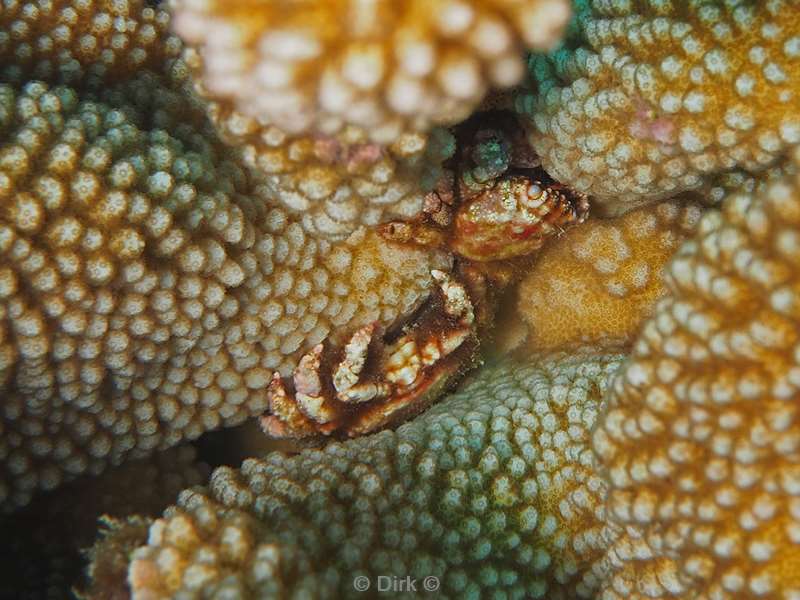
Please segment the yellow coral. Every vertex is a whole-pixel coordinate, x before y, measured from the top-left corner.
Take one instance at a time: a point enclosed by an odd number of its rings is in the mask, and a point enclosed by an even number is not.
[[[523,75],[522,45],[543,50],[556,42],[569,17],[569,3],[565,0],[338,0],[322,2],[263,2],[255,0],[179,0],[174,3],[176,32],[202,52],[205,63],[202,80],[213,96],[233,99],[238,110],[275,124],[292,134],[313,129],[334,134],[344,123],[366,127],[375,141],[388,142],[405,130],[426,130],[431,123],[454,123],[467,117],[477,106],[491,85],[506,87],[517,83]]]
[[[517,318],[521,317],[527,326],[526,348],[539,351],[583,343],[600,344],[627,344],[664,292],[661,276],[662,269],[677,247],[693,230],[701,214],[701,206],[674,201],[643,208],[611,220],[593,219],[580,227],[572,229],[544,249],[520,284],[517,293]],[[509,332],[518,329],[519,325],[507,324]]]
[[[727,197],[721,210],[709,213],[699,224],[697,238],[681,247],[667,272],[668,297],[660,303],[635,344],[632,357],[614,381],[608,407],[595,434],[593,443],[609,482],[608,518],[626,531],[609,554],[617,569],[606,585],[605,598],[792,598],[800,594],[800,472],[798,468],[800,375],[800,177],[793,175]]]
[[[206,130],[194,126],[184,97],[156,75],[144,75],[99,95],[99,102],[80,101],[73,89],[31,83],[22,90],[0,85],[0,124],[7,142],[0,147],[0,392],[3,396],[0,498],[5,507],[25,504],[37,488],[49,489],[80,473],[98,473],[106,464],[168,446],[212,428],[238,423],[266,409],[266,387],[274,369],[288,375],[302,353],[325,338],[336,344],[356,328],[375,321],[387,325],[418,307],[432,285],[431,268],[449,269],[449,259],[442,253],[400,248],[360,229],[338,244],[312,237],[272,199],[269,189]]]
[[[517,101],[517,109],[530,117],[533,129],[529,138],[550,175],[593,197],[610,214],[617,214],[639,204],[700,187],[714,173],[741,167],[757,173],[777,160],[787,148],[800,143],[800,113],[796,91],[800,88],[800,12],[797,0],[766,2],[661,2],[643,0],[636,2],[595,2],[578,10],[582,38],[577,49],[564,49],[530,63],[538,88],[531,94],[523,94]]]
[[[95,84],[105,81],[123,79],[144,68],[161,69],[164,62],[179,55],[181,48],[180,40],[169,32],[169,15],[164,9],[148,7],[144,0],[110,0],[76,1],[71,0],[19,1],[3,2],[0,9],[0,81],[21,83],[34,79],[71,84],[82,83]]]

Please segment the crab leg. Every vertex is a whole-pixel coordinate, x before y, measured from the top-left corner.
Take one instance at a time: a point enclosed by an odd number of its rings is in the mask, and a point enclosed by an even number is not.
[[[444,306],[445,312],[450,316],[458,319],[464,325],[471,326],[474,322],[474,314],[473,307],[465,288],[460,283],[456,283],[449,275],[442,271],[438,270],[432,270],[431,274],[438,284],[444,296],[445,301]]]

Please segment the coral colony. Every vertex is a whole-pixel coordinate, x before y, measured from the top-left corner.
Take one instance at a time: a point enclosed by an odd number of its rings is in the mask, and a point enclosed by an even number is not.
[[[3,537],[0,597],[93,600],[392,598],[794,600],[800,589],[800,0],[0,0],[0,531]]]

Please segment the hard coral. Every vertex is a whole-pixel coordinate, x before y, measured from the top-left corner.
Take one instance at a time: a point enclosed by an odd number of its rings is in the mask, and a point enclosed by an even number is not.
[[[606,411],[594,436],[594,446],[609,481],[608,518],[625,530],[610,556],[617,569],[605,584],[604,598],[792,598],[800,594],[800,503],[800,471],[798,465],[800,374],[800,177],[793,175],[727,197],[722,208],[703,217],[696,239],[681,248],[667,271],[668,294],[644,328],[629,362],[615,379]]]
[[[528,350],[545,351],[583,344],[602,345],[623,345],[631,342],[639,327],[665,292],[661,277],[662,269],[677,248],[693,231],[702,213],[701,207],[691,202],[670,201],[639,209],[614,219],[591,219],[581,227],[572,229],[543,250],[518,287],[515,319],[521,318],[527,331],[525,346]],[[506,335],[518,331],[521,324],[506,323]]]
[[[26,504],[35,489],[50,489],[81,472],[97,473],[108,463],[169,446],[220,425],[237,423],[266,409],[266,385],[275,369],[288,374],[308,346],[375,321],[387,325],[416,308],[429,292],[432,268],[449,268],[444,254],[397,247],[364,230],[338,244],[313,238],[273,200],[268,188],[202,126],[195,127],[185,111],[185,97],[163,78],[146,73],[118,87],[99,92],[98,101],[82,101],[75,89],[32,83],[21,89],[0,85],[0,129],[7,141],[0,150],[0,257],[0,389],[3,395],[0,498],[5,508]]]
[[[279,453],[245,461],[241,469],[219,468],[207,488],[190,489],[151,526],[145,546],[133,552],[128,577],[133,595],[144,598],[189,597],[201,592],[210,597],[358,597],[353,577],[367,576],[375,587],[378,575],[439,578],[442,597],[467,598],[496,594],[514,598],[591,598],[602,574],[602,555],[609,538],[602,525],[604,485],[595,473],[588,435],[598,413],[608,377],[619,366],[621,355],[549,355],[522,365],[511,363],[483,369],[470,384],[396,432],[383,432],[290,457]]]
[[[531,142],[541,156],[544,167],[555,178],[591,195],[609,214],[617,214],[646,202],[704,185],[712,174],[740,167],[757,173],[774,162],[790,147],[800,142],[800,113],[796,96],[800,80],[800,4],[795,0],[760,2],[731,1],[667,2],[642,0],[580,3],[577,41],[549,56],[534,57],[530,63],[536,89],[517,98],[517,109],[531,118]]]
[[[97,478],[83,477],[58,490],[37,498],[29,507],[0,519],[0,527],[4,541],[0,554],[0,597],[51,600],[73,598],[70,590],[79,580],[86,561],[83,552],[93,544],[99,519],[109,520],[121,519],[134,514],[141,518],[158,516],[181,490],[206,481],[211,468],[198,459],[195,449],[185,445],[110,469]],[[107,564],[106,556],[97,556],[97,563]],[[102,573],[96,573],[95,578],[102,577]],[[121,582],[124,586],[124,571]]]
[[[20,84],[33,79],[72,85],[81,83],[95,86],[104,82],[124,79],[143,69],[162,70],[164,62],[179,56],[182,46],[178,37],[169,34],[169,15],[165,10],[146,6],[143,0],[105,0],[81,1],[59,0],[37,1],[10,0],[0,5],[0,81]]]
[[[275,198],[287,210],[294,214],[308,234],[333,240],[343,240],[360,226],[372,227],[396,219],[410,219],[422,211],[427,192],[434,187],[442,171],[442,163],[453,154],[454,146],[452,136],[443,128],[427,133],[404,133],[388,146],[383,146],[372,141],[365,129],[348,125],[332,135],[312,134],[290,135],[275,125],[261,122],[236,110],[230,102],[208,99],[208,115],[225,142],[239,149],[246,163],[261,173]],[[199,60],[197,53],[185,52],[188,64],[196,64]]]
[[[425,131],[433,124],[452,124],[464,119],[475,109],[491,85],[506,87],[518,83],[524,71],[521,55],[524,46],[544,50],[557,42],[570,14],[567,0],[373,0],[297,1],[262,2],[254,0],[174,0],[175,30],[202,53],[205,64],[201,79],[212,96],[231,99],[237,109],[294,134],[314,129],[331,135],[347,124],[368,128],[373,140],[388,143],[404,131]]]

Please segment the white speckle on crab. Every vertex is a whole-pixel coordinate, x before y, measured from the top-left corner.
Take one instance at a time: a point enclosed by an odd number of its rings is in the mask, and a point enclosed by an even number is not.
[[[298,406],[304,414],[320,423],[330,422],[334,417],[333,413],[325,408],[319,371],[321,355],[323,350],[323,344],[318,344],[311,352],[303,356],[294,374],[295,394]]]
[[[359,376],[363,368],[366,361],[368,348],[376,325],[373,323],[356,332],[352,337],[350,341],[345,347],[345,355],[344,359],[335,370],[333,376],[333,381],[335,389],[339,392],[344,392],[352,387],[358,382]]]
[[[446,335],[440,340],[439,344],[442,354],[446,356],[461,346],[471,334],[470,329],[466,328],[459,330],[457,330]]]
[[[465,288],[451,279],[449,275],[439,270],[432,270],[431,273],[434,278],[439,284],[445,298],[445,311],[448,315],[458,318],[463,321],[465,325],[471,325],[474,321],[474,315],[471,302]]]
[[[422,352],[422,360],[425,365],[431,365],[441,358],[441,354],[438,347],[437,343],[433,340],[431,340],[423,347]]]
[[[338,394],[337,397],[340,401],[353,404],[367,402],[379,398],[386,398],[391,392],[390,386],[384,383],[375,383],[369,382],[356,385]]]
[[[410,340],[400,344],[396,351],[391,354],[386,364],[387,371],[386,376],[387,381],[405,386],[410,386],[416,379],[419,373],[421,365],[416,342],[414,340]]]

